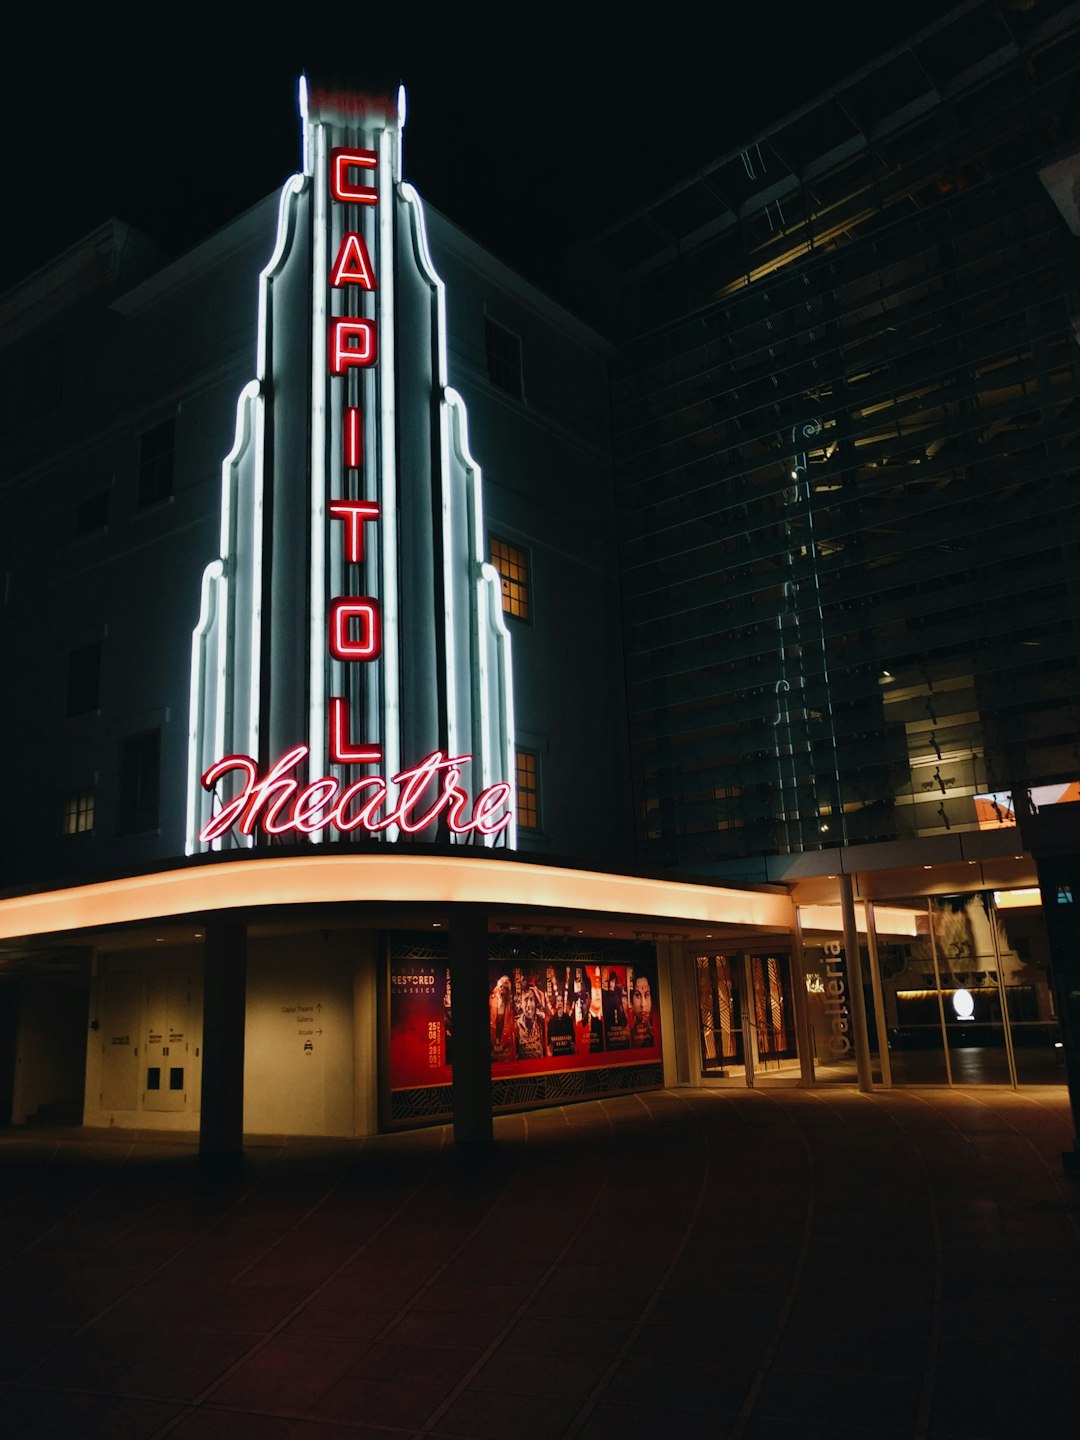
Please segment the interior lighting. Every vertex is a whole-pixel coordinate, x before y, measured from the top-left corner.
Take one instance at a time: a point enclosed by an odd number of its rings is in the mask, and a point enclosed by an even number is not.
[[[957,1019],[962,1022],[971,1021],[974,1016],[974,999],[967,988],[957,988],[952,997],[952,1003]]]
[[[1038,887],[1025,887],[1007,891],[993,891],[994,906],[998,909],[1037,907],[1041,905],[1041,894]]]

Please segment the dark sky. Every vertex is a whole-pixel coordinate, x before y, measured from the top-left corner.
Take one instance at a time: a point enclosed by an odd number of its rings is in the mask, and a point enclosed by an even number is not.
[[[942,3],[817,4],[792,13],[787,7],[713,0],[711,21],[696,20],[690,5],[652,5],[632,21],[627,5],[599,7],[584,0],[576,7],[466,7],[471,20],[451,23],[454,7],[397,6],[393,16],[364,5],[326,6],[308,23],[234,25],[224,4],[218,22],[177,23],[190,9],[139,7],[128,26],[121,11],[95,9],[82,35],[43,18],[19,55],[9,51],[1,103],[5,202],[0,255],[0,290],[62,250],[113,213],[147,231],[174,254],[182,251],[279,185],[299,164],[296,78],[302,68],[362,86],[405,82],[409,99],[404,168],[424,197],[544,288],[559,288],[545,272],[568,240],[588,235],[711,157],[754,138],[761,127],[806,101],[950,8]],[[246,6],[249,17],[269,8]]]

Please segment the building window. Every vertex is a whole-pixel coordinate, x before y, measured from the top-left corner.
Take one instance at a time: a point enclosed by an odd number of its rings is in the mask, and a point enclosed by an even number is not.
[[[96,532],[107,527],[109,515],[109,490],[103,489],[83,498],[76,506],[75,519],[75,536],[82,537]]]
[[[491,383],[518,399],[523,399],[522,345],[520,337],[486,316],[485,321],[485,343],[488,377]]]
[[[68,655],[65,716],[70,718],[97,711],[100,704],[101,640],[97,640],[71,650]]]
[[[138,495],[138,507],[147,507],[168,499],[173,493],[175,420],[170,419],[141,434],[140,440]]]
[[[493,536],[490,542],[490,562],[499,573],[501,582],[502,604],[504,612],[521,620],[530,620],[529,593],[528,557],[524,550]]]
[[[539,758],[536,752],[518,748],[516,752],[516,818],[519,829],[530,831],[540,831]]]
[[[160,730],[154,730],[126,737],[120,741],[117,817],[117,829],[119,834],[132,834],[155,829],[159,822]]]
[[[95,792],[91,789],[74,792],[63,800],[61,824],[62,835],[88,834],[93,832],[95,808]]]
[[[63,396],[63,353],[58,343],[54,342],[31,351],[25,356],[22,367],[23,397],[20,418],[33,419],[51,412],[60,406]]]

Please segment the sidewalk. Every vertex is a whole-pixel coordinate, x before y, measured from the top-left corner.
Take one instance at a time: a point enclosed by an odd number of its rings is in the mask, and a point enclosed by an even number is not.
[[[1080,1330],[1080,1182],[1063,1180],[1059,1155],[1073,1138],[1064,1089],[893,1090],[865,1097],[849,1089],[673,1090],[499,1118],[496,1151],[484,1161],[459,1155],[444,1128],[368,1140],[253,1144],[234,1177],[206,1177],[187,1141],[93,1135],[74,1129],[0,1132],[0,1432],[21,1439],[356,1440],[417,1435],[488,1440],[669,1440],[686,1435],[774,1440],[878,1440],[891,1436],[962,1440],[1078,1433]]]

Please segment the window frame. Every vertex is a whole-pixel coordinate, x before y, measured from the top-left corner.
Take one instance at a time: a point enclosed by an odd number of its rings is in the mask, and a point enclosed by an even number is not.
[[[67,792],[61,799],[61,835],[65,838],[94,834],[96,811],[96,788],[91,785]],[[88,818],[88,823],[83,824],[79,822]]]
[[[521,335],[485,312],[485,367],[488,380],[496,389],[525,404],[523,344]]]
[[[170,416],[144,430],[139,434],[139,456],[136,501],[138,510],[144,510],[167,503],[174,497],[175,489],[176,416]],[[149,445],[157,443],[153,438],[167,434],[169,443],[149,454]]]
[[[530,835],[543,833],[543,816],[541,788],[541,753],[532,747],[515,745],[514,790],[515,818],[518,830]],[[531,764],[532,786],[522,786],[522,761]],[[528,809],[535,822],[530,824],[523,816],[526,810],[522,803],[522,795],[532,796],[532,802]]]
[[[161,755],[162,735],[161,726],[122,735],[118,740],[116,811],[115,829],[118,836],[133,836],[158,831],[161,821]],[[144,792],[148,790],[151,771],[145,757],[138,754],[134,748],[140,744],[145,745],[149,756],[153,740],[153,803],[151,808]]]
[[[531,625],[533,621],[532,557],[528,549],[516,544],[502,536],[493,533],[488,535],[488,561],[499,575],[502,615],[523,624]],[[509,566],[517,566],[523,573],[517,576],[509,572]],[[501,547],[505,554],[498,555],[495,547]]]
[[[65,682],[64,718],[68,720],[99,713],[101,708],[101,692],[103,640],[99,637],[68,649]],[[83,668],[81,658],[94,654],[94,663]]]

